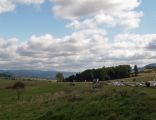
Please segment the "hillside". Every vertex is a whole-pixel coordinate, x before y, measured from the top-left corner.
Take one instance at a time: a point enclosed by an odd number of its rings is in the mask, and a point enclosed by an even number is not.
[[[152,63],[152,64],[145,65],[144,68],[148,69],[152,69],[156,68],[156,63]]]
[[[17,81],[0,80],[0,120],[72,120],[131,120],[155,120],[156,116],[156,89],[152,88],[140,87],[125,87],[127,86],[122,87],[108,86],[103,83],[103,87],[98,89],[92,89],[92,83],[88,82],[84,83],[78,83],[74,86],[70,86],[69,83],[60,83],[44,81],[23,81],[27,87],[21,91],[23,97],[18,102],[17,98],[16,91],[11,89],[5,89],[9,86],[13,85]],[[139,77],[145,77],[151,74],[143,74]]]
[[[5,73],[13,76],[22,77],[31,77],[38,78],[51,79],[55,79],[56,73],[59,71],[46,71],[32,70],[0,70],[0,73]],[[62,72],[64,75],[64,77],[67,77],[73,74],[76,74],[73,72]]]

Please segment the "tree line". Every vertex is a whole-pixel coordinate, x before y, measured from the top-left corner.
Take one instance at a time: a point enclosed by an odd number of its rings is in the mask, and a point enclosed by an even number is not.
[[[120,66],[110,67],[104,67],[96,69],[89,69],[84,71],[80,73],[78,73],[75,75],[70,76],[64,79],[65,82],[72,82],[73,80],[77,82],[89,81],[93,81],[93,79],[100,79],[98,80],[103,81],[117,79],[130,77],[131,70],[131,66],[129,65],[118,65]]]
[[[4,73],[0,73],[0,77],[8,79],[13,77],[12,76],[8,74]]]

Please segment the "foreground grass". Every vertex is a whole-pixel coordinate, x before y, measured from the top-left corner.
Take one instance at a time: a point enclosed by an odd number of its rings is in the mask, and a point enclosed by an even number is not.
[[[100,89],[92,89],[91,83],[77,83],[76,86],[71,86],[67,83],[46,82],[42,81],[25,81],[26,87],[22,92],[22,97],[20,101],[17,100],[16,91],[12,90],[5,89],[6,86],[12,85],[15,81],[0,80],[0,120],[155,120],[156,116],[156,89],[152,88],[132,87],[122,87],[104,86]]]

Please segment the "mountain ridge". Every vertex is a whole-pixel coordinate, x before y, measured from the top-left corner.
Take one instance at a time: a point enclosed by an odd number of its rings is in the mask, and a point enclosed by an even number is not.
[[[148,64],[144,66],[144,68],[149,69],[151,69],[156,68],[156,63],[150,63],[152,64]]]
[[[73,74],[75,74],[75,72],[68,72],[60,71],[56,71],[52,70],[54,71],[49,71],[35,70],[0,70],[0,73],[4,73],[12,76],[19,77],[29,77],[27,78],[31,77],[36,78],[51,79],[55,79],[56,74],[59,72],[63,73],[65,78]]]

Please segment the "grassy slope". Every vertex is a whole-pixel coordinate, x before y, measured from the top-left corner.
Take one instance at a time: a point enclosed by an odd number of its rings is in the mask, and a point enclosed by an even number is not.
[[[123,79],[118,79],[113,81],[123,81],[132,82],[134,78],[137,79],[135,80],[139,82],[140,81],[151,81],[155,79],[156,77],[156,72],[153,72],[149,73],[141,73],[136,77],[132,77]]]
[[[152,88],[122,87],[105,86],[98,90],[93,90],[90,83],[79,83],[74,86],[70,86],[66,83],[60,83],[39,81],[37,82],[33,81],[25,82],[26,88],[22,93],[22,99],[19,101],[17,101],[15,91],[3,89],[7,86],[12,85],[15,81],[0,80],[0,120],[155,120],[156,116],[156,89]]]

